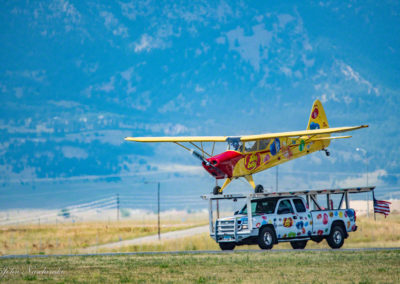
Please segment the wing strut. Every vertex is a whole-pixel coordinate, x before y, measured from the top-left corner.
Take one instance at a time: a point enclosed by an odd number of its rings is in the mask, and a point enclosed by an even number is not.
[[[188,142],[202,152],[203,156],[204,159],[204,154],[205,154],[209,157],[211,157],[211,155],[207,153],[207,152],[203,150],[203,147],[202,147],[201,148],[197,146],[197,145],[192,142]],[[202,145],[202,144],[201,142],[201,147]]]

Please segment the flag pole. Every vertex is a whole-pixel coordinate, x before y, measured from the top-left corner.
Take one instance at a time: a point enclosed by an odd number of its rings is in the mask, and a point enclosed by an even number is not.
[[[373,200],[374,215],[374,220],[376,221],[375,205],[375,201],[374,190],[372,190]]]

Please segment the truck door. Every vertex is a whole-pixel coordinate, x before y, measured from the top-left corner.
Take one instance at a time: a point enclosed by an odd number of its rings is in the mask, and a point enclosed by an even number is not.
[[[278,204],[276,211],[276,222],[277,226],[276,227],[276,231],[278,239],[285,238],[291,238],[296,237],[296,228],[295,223],[296,219],[294,219],[295,215],[295,213],[291,202],[290,199],[281,199]]]
[[[306,236],[311,235],[312,231],[312,220],[311,215],[306,209],[306,207],[303,199],[301,198],[293,198],[292,201],[294,205],[296,211],[296,215],[294,215],[298,218],[294,220],[294,224],[296,229],[296,232],[297,236]]]

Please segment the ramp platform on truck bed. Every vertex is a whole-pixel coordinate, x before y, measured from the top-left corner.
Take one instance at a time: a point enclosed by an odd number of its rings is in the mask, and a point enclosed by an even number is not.
[[[361,187],[345,188],[327,189],[313,190],[293,191],[271,192],[262,193],[240,194],[235,194],[213,195],[214,194],[203,195],[200,197],[204,200],[208,200],[227,199],[253,198],[275,197],[296,196],[309,196],[320,195],[333,194],[356,193],[369,192],[374,190],[376,186],[370,186],[368,187]]]

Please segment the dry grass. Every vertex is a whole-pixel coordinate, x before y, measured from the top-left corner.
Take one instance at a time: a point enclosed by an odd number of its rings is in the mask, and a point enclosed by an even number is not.
[[[76,253],[81,249],[90,246],[150,235],[157,233],[157,225],[156,221],[149,221],[145,224],[137,221],[123,221],[119,222],[92,222],[80,223],[33,225],[5,226],[0,227],[0,254],[51,254]],[[185,220],[179,220],[163,221],[161,231],[166,232],[204,225],[206,221],[197,219],[194,220],[189,219]]]

